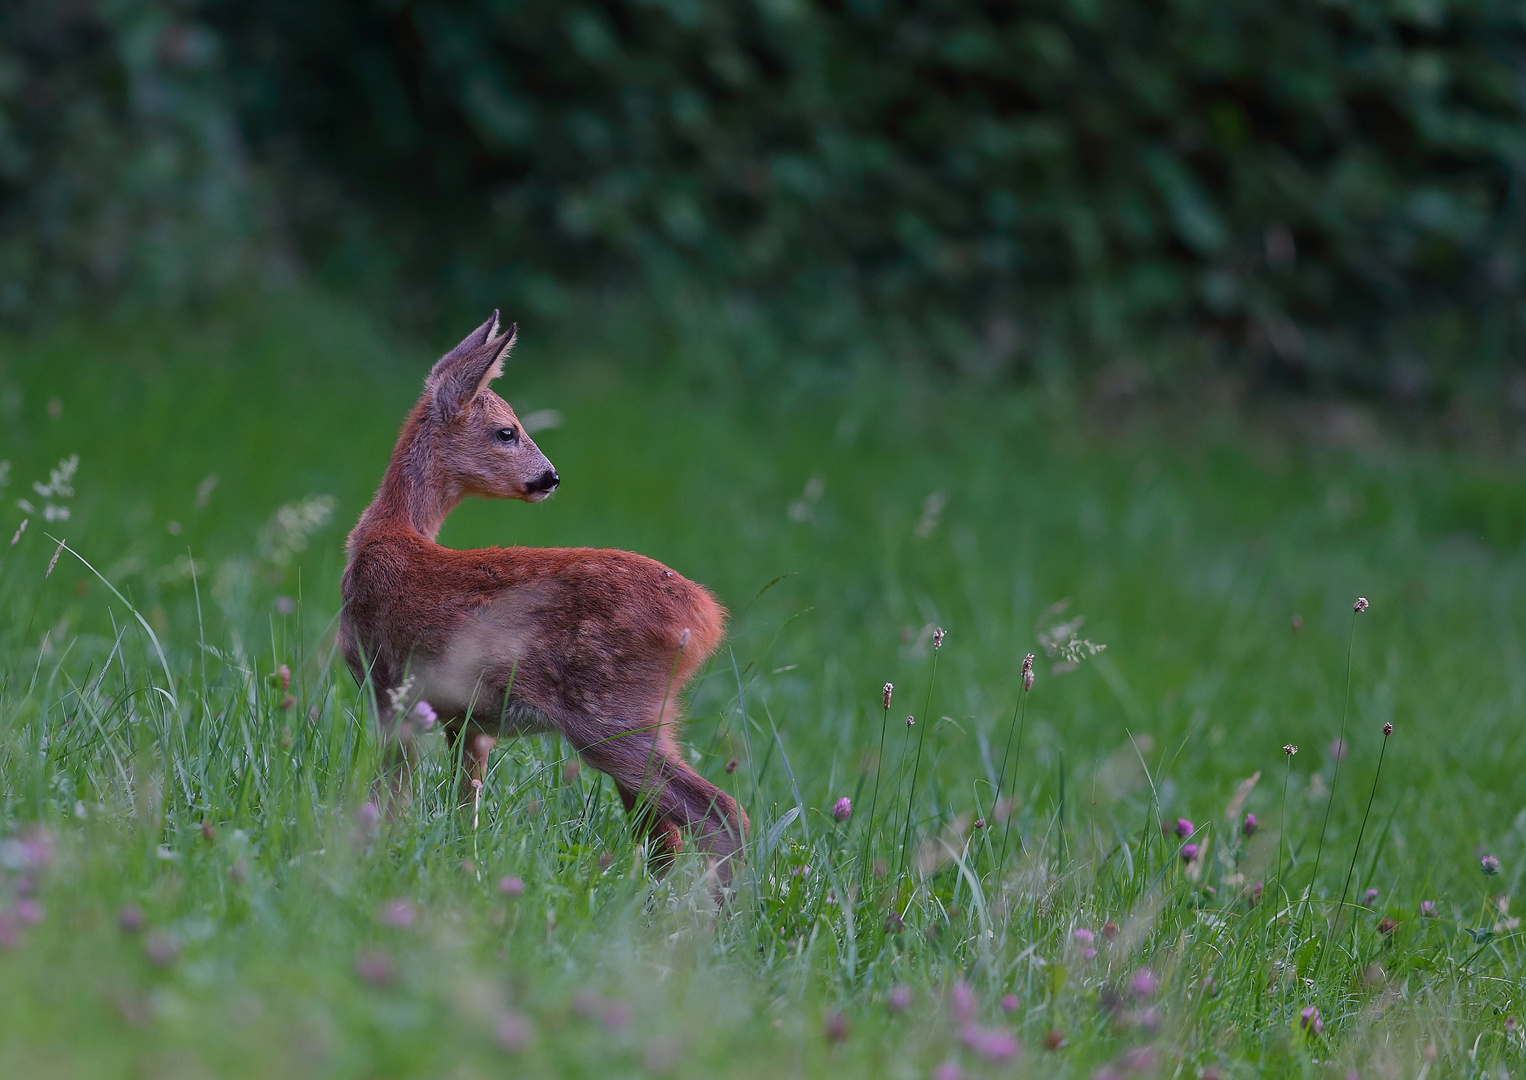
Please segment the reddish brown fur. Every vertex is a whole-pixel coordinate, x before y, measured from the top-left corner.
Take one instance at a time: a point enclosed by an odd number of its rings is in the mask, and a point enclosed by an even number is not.
[[[401,787],[411,761],[411,725],[405,713],[422,697],[438,711],[453,748],[467,731],[463,785],[482,779],[493,736],[555,729],[589,764],[612,776],[627,810],[643,807],[642,825],[653,838],[659,869],[681,848],[680,829],[693,831],[723,881],[728,880],[748,822],[734,800],[698,775],[683,758],[676,741],[680,690],[722,640],[725,614],[707,590],[644,556],[618,550],[497,548],[455,551],[434,543],[443,519],[467,493],[539,501],[556,483],[555,471],[523,432],[507,447],[496,434],[519,423],[507,403],[487,389],[515,335],[495,336],[496,316],[438,363],[403,427],[379,492],[349,537],[339,641],[355,678],[375,690]],[[394,706],[387,691],[411,686]]]

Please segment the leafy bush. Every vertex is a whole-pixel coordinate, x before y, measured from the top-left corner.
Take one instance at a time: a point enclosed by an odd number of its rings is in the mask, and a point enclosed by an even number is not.
[[[0,6],[0,318],[14,322],[51,313],[85,298],[111,292],[148,302],[190,298],[231,279],[248,267],[253,221],[239,125],[222,84],[219,40],[209,28],[178,20],[179,4],[148,2],[58,4],[45,0],[20,0]]]
[[[169,209],[193,219],[242,190],[229,118],[234,113],[305,253],[338,281],[383,291],[402,314],[516,298],[566,312],[569,288],[635,287],[672,312],[690,297],[820,346],[865,339],[985,374],[1111,362],[1110,382],[1124,388],[1231,363],[1262,381],[1427,399],[1473,384],[1498,388],[1522,342],[1525,15],[1504,0],[1302,1],[1276,5],[1195,0],[1038,0],[1034,3],[754,0],[520,1],[226,0],[173,8],[136,0],[92,17],[106,38],[72,48],[62,68],[13,59],[29,53],[9,38],[11,102],[33,100],[32,86],[57,87],[11,140],[34,163],[7,182],[13,251],[54,253],[52,224],[25,207],[97,205],[108,235],[158,237]],[[35,3],[8,17],[25,31],[78,18]],[[94,267],[95,242],[57,249],[58,260]],[[113,167],[82,172],[78,155]]]

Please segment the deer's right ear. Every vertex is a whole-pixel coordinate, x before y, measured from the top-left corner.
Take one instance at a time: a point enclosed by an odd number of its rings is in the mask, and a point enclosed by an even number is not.
[[[469,334],[453,349],[444,356],[435,366],[431,374],[432,376],[444,367],[462,359],[470,353],[480,347],[498,333],[500,311],[495,309],[490,318],[480,326]]]
[[[478,355],[499,331],[499,311],[495,310],[490,318],[464,338],[462,342],[436,362],[426,380],[426,389],[438,414],[447,422],[469,403],[478,390],[479,373]]]

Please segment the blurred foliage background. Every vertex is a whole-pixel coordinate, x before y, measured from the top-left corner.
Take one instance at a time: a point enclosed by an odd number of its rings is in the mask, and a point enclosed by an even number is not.
[[[397,321],[426,331],[498,304],[568,325],[633,311],[656,326],[704,316],[726,347],[706,354],[747,372],[802,365],[915,364],[965,379],[1084,381],[1106,396],[1221,384],[1231,390],[1355,395],[1433,411],[1461,402],[1505,416],[1526,413],[1526,210],[1526,7],[1509,0],[1039,0],[1021,5],[963,0],[604,0],[14,0],[0,8],[0,318],[25,325],[105,295],[128,305],[192,304],[244,282],[306,278],[362,297]]]

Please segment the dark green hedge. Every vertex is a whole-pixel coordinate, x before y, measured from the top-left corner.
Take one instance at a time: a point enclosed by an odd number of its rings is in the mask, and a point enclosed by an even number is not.
[[[368,281],[421,311],[518,295],[553,309],[569,287],[646,288],[657,303],[677,291],[761,313],[775,331],[829,343],[872,330],[880,341],[956,366],[999,372],[1049,364],[1111,363],[1123,382],[1230,364],[1262,380],[1412,397],[1441,396],[1467,381],[1494,387],[1522,354],[1526,241],[1520,186],[1526,155],[1526,5],[1496,0],[1134,0],[1039,0],[1029,3],[753,0],[231,0],[161,7],[125,0],[111,8],[164,12],[160,34],[209,34],[215,44],[215,100],[236,122],[304,254],[349,282]],[[185,58],[160,43],[148,68],[186,72]]]

